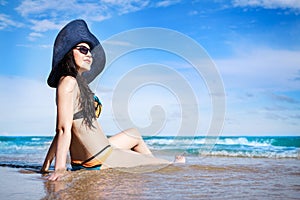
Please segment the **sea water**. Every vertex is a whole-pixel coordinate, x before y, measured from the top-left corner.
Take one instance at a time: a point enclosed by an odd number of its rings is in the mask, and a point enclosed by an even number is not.
[[[90,171],[82,170],[74,172],[68,172],[61,181],[53,182],[42,178],[36,171],[41,168],[43,161],[53,137],[2,137],[0,139],[0,147],[1,185],[0,199],[27,199],[64,199],[159,199],[264,199],[300,199],[300,161],[299,157],[300,145],[300,137],[224,137],[213,138],[199,137],[144,137],[146,142],[155,155],[174,160],[174,155],[183,154],[187,157],[187,164],[170,165],[151,171],[147,170],[143,173],[130,172],[130,170],[111,169],[96,171]],[[33,189],[24,190],[24,184]]]
[[[252,137],[242,136],[230,137],[222,136],[209,141],[207,137],[176,137],[170,136],[166,137],[157,136],[153,137],[144,137],[145,141],[151,150],[160,155],[169,155],[183,154],[187,157],[207,156],[228,157],[258,158],[281,159],[300,159],[300,136],[276,136],[260,137],[250,136]],[[28,136],[17,137],[7,136],[0,136],[0,166],[21,167],[28,167],[37,168],[41,167],[43,160],[52,141],[53,137],[37,136],[28,137]]]

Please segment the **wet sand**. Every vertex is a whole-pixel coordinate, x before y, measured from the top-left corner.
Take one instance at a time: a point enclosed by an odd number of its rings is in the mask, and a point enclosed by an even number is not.
[[[6,200],[8,199],[13,200],[17,200],[21,199],[26,200],[40,199],[45,196],[45,189],[43,180],[41,179],[41,175],[36,173],[33,173],[29,171],[15,168],[4,167],[0,167],[0,186],[1,184],[0,191],[0,199],[2,200]]]
[[[158,170],[144,173],[131,173],[121,170],[113,169],[98,171],[83,171],[69,172],[62,181],[55,182],[47,181],[42,178],[40,174],[30,172],[23,169],[5,168],[0,168],[1,181],[0,200],[11,199],[87,199],[299,199],[300,195],[300,160],[290,159],[267,159],[245,158],[223,158],[217,157],[195,158],[188,158],[188,163],[184,165],[171,165]]]

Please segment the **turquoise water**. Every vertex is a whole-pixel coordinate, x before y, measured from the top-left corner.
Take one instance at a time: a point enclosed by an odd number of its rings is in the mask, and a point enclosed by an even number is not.
[[[63,180],[58,182],[46,181],[36,172],[41,166],[53,137],[0,137],[0,171],[2,190],[0,190],[0,199],[84,199],[190,199],[273,199],[299,199],[300,193],[300,137],[241,137],[222,137],[216,138],[194,137],[145,137],[145,141],[157,156],[172,159],[179,153],[185,153],[188,162],[183,165],[173,165],[163,166],[160,170],[156,168],[149,172],[137,173],[133,170],[130,174],[128,170],[114,169],[95,171],[80,170],[66,173]]]
[[[165,151],[185,151],[189,155],[199,155],[204,154],[208,156],[242,157],[261,158],[292,158],[299,159],[300,149],[300,137],[296,137],[292,136],[286,137],[283,136],[279,137],[252,137],[247,137],[243,136],[239,137],[227,137],[223,136],[223,137],[214,138],[210,140],[204,137],[180,137],[176,138],[172,137],[155,137],[145,138],[148,144],[154,149]]]
[[[287,137],[248,137],[244,136],[238,137],[227,137],[223,136],[221,137],[210,140],[204,137],[145,137],[144,139],[151,149],[159,154],[164,154],[171,155],[180,153],[184,153],[188,157],[194,157],[200,155],[223,157],[261,158],[276,159],[281,158],[296,159],[300,159],[300,137],[291,136]],[[38,136],[28,137],[20,137],[0,136],[0,166],[21,167],[28,167],[39,168],[42,164],[45,155],[52,140],[52,137],[42,137]]]

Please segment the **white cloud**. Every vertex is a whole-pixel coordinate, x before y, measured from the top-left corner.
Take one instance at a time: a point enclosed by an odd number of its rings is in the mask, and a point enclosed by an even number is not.
[[[10,16],[5,14],[0,14],[0,30],[10,27],[21,27],[24,25],[22,24],[11,19],[10,20]]]
[[[55,11],[53,10],[59,11],[63,11],[61,10],[67,11],[67,8],[70,12],[75,6],[74,1],[66,1],[62,0],[52,1],[43,0],[39,1],[31,0],[23,0],[21,3],[15,10],[20,13],[23,17],[27,17],[31,15],[38,14],[36,15],[42,14],[46,14],[54,16],[56,15],[53,13],[45,13],[48,11]]]
[[[215,60],[218,68],[219,68],[224,79],[225,85],[230,88],[237,88],[241,89],[245,88],[252,89],[262,88],[269,89],[273,89],[282,91],[293,90],[299,90],[299,84],[293,80],[297,74],[300,68],[299,51],[283,50],[276,50],[262,47],[258,47],[252,48],[248,47],[248,48],[237,49],[237,55],[233,58]]]
[[[143,0],[130,0],[126,1],[120,0],[102,0],[101,3],[105,4],[105,6],[109,9],[113,10],[117,12],[117,14],[121,14],[120,15],[141,10],[149,6],[150,1],[148,0],[147,1]]]
[[[233,3],[234,6],[245,7],[245,6],[256,7],[261,7],[269,9],[283,8],[284,9],[300,9],[300,1],[298,0],[234,0]]]
[[[63,25],[65,23],[57,24],[54,22],[50,20],[46,19],[42,20],[31,20],[31,23],[34,25],[30,28],[33,30],[37,32],[45,32],[49,30],[55,30],[60,29]],[[37,34],[39,33],[34,33]]]
[[[86,2],[78,2],[74,0],[66,1],[62,0],[52,1],[44,0],[40,1],[30,0],[23,0],[19,6],[15,9],[20,15],[29,20],[32,24],[31,29],[37,32],[44,32],[50,30],[57,29],[61,28],[61,24],[64,24],[68,21],[75,18],[82,18],[88,21],[102,21],[110,18],[115,15],[122,15],[128,13],[134,12],[148,8],[153,7],[162,6],[166,7],[181,2],[179,1],[159,1],[155,2],[140,0],[130,0],[126,1],[120,0],[105,0],[97,1],[97,0]],[[45,20],[46,17],[49,20]]]
[[[15,10],[22,16],[31,23],[31,29],[37,32],[45,32],[49,30],[57,30],[61,28],[65,24],[72,19],[77,18],[82,18],[87,20],[96,21],[101,21],[111,17],[110,16],[106,9],[105,5],[103,5],[95,1],[95,3],[79,3],[75,1],[66,1],[62,0],[54,1],[50,1],[44,0],[40,1],[28,0],[24,0]]]
[[[159,7],[168,7],[168,6],[176,4],[180,2],[180,0],[162,0],[164,1],[160,1],[156,3],[156,6]]]
[[[1,76],[0,79],[0,109],[2,114],[0,116],[0,122],[1,132],[4,132],[10,135],[53,135],[55,128],[55,107],[54,90],[49,88],[45,83],[46,82],[41,82],[24,78],[16,77],[5,77]]]
[[[52,49],[53,47],[53,45],[43,44],[38,45],[26,44],[17,44],[15,45],[19,47],[31,48],[35,48],[39,47],[37,48],[48,49]]]
[[[33,32],[29,34],[28,39],[31,41],[33,41],[38,38],[43,37],[43,34],[35,32]]]
[[[143,9],[149,5],[149,1],[137,0],[126,1],[118,0],[109,0],[82,2],[79,3],[75,1],[63,1],[65,0],[52,1],[44,0],[40,1],[28,0],[24,0],[16,9],[22,16],[37,20],[38,19],[47,16],[47,18],[51,18],[56,21],[58,21],[63,18],[72,18],[72,16],[76,16],[80,18],[92,19],[99,21],[109,18],[112,14],[122,14],[132,12]]]
[[[299,96],[293,96],[294,92],[300,90],[299,82],[294,79],[298,74],[300,68],[299,51],[284,50],[272,49],[258,46],[246,48],[236,48],[237,54],[231,58],[214,60],[222,76],[227,96],[226,100],[227,104],[227,119],[224,128],[224,134],[246,134],[250,135],[255,134],[292,134],[299,133],[299,122],[295,117],[299,111]]]

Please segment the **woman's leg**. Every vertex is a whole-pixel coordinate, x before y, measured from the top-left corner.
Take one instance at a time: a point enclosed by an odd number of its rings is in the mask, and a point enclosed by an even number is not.
[[[114,147],[125,150],[132,150],[139,153],[147,155],[152,155],[152,153],[144,141],[141,135],[137,129],[133,128],[132,128],[121,132],[109,138],[109,141]]]
[[[101,169],[114,168],[130,168],[127,172],[137,172],[142,169],[141,173],[142,172],[157,170],[170,164],[172,164],[172,162],[162,159],[135,152],[130,150],[126,150],[117,148],[113,148],[113,150],[109,156],[103,163],[101,167]],[[140,166],[148,166],[147,169],[142,168],[132,169],[131,168],[134,167],[138,167]]]
[[[135,128],[131,128],[121,132],[109,138],[109,143],[116,148],[113,152],[104,163],[102,167],[103,168],[126,167],[130,167],[153,164],[156,165],[167,165],[173,163],[185,163],[185,156],[176,156],[174,162],[172,162],[162,159],[154,157],[152,153],[144,141],[140,133]]]

